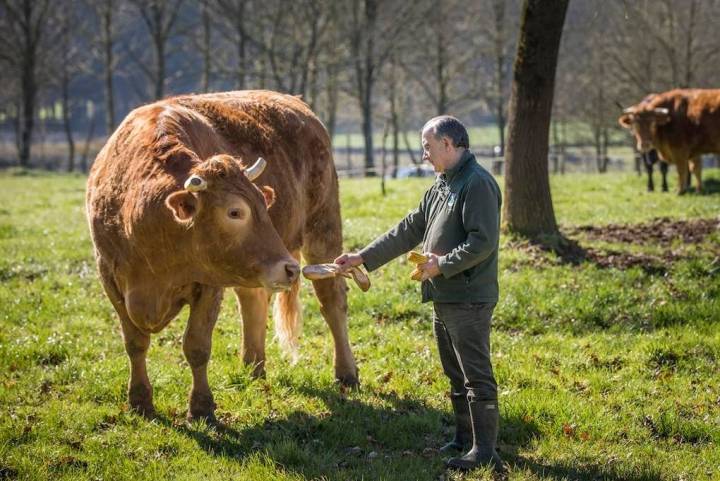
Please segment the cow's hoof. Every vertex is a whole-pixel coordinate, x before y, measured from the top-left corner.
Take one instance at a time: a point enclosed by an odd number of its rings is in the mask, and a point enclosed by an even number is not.
[[[152,389],[145,385],[139,384],[140,385],[131,386],[128,390],[128,402],[131,410],[149,419],[155,418],[155,411],[152,399]]]
[[[259,364],[255,364],[251,372],[251,377],[254,379],[266,379],[266,372],[263,365]]]
[[[353,375],[348,375],[336,376],[336,381],[342,388],[347,389],[356,390],[360,388],[360,382],[357,374]]]
[[[140,415],[149,420],[155,419],[156,415],[155,409],[152,403],[148,403],[134,404],[130,401],[130,407],[131,411],[136,413]]]
[[[188,422],[193,422],[204,421],[208,425],[214,426],[218,425],[218,421],[214,413],[215,412],[205,413],[200,413],[188,412],[187,416],[186,418]]]
[[[209,424],[216,424],[216,419],[214,413],[216,406],[214,402],[212,394],[208,392],[191,392],[190,396],[189,409],[187,417],[188,421],[204,420]]]

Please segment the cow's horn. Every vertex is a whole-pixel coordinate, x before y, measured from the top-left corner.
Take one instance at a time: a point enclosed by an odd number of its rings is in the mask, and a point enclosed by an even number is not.
[[[204,179],[197,175],[193,175],[187,179],[184,185],[185,189],[191,192],[196,192],[203,191],[207,189],[207,183]]]
[[[625,108],[623,111],[623,113],[628,114],[633,114],[636,112],[636,108],[633,106],[631,107]]]
[[[266,167],[267,163],[262,157],[259,157],[255,163],[250,167],[245,170],[245,174],[250,181],[253,181],[259,177],[262,173]]]
[[[656,108],[652,111],[655,113],[661,115],[665,115],[669,114],[669,109],[665,108]]]

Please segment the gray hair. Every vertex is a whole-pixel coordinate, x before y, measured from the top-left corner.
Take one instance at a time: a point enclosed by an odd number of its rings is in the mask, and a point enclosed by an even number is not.
[[[455,147],[460,147],[469,148],[469,137],[466,128],[457,118],[447,115],[442,115],[430,119],[423,127],[422,132],[431,131],[437,139],[444,137],[451,139]]]

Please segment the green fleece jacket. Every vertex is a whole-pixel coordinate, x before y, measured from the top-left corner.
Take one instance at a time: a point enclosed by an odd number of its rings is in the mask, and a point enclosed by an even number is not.
[[[457,303],[482,302],[498,302],[498,256],[501,196],[499,188],[491,174],[476,162],[475,157],[467,150],[455,166],[437,177],[436,181],[425,193],[419,206],[411,212],[396,226],[375,240],[360,252],[367,270],[372,271],[412,249],[422,242],[423,252],[431,252],[439,256],[438,262],[441,274],[422,283],[422,301]]]

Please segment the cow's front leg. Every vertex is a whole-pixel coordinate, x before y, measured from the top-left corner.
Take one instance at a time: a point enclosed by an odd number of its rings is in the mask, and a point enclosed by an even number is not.
[[[349,342],[347,311],[347,287],[344,277],[332,278],[312,281],[314,289],[320,305],[322,315],[330,329],[334,342],[334,363],[335,377],[342,385],[353,387],[359,385],[359,378],[358,369]],[[309,222],[310,226],[306,232],[306,243],[303,249],[303,256],[308,264],[317,264],[331,262],[342,252],[342,239],[339,212],[339,207],[336,214],[331,207],[325,216],[320,217],[317,222]]]
[[[183,350],[187,361],[192,371],[193,380],[189,398],[188,420],[205,419],[212,423],[215,419],[214,414],[215,405],[207,377],[207,367],[211,353],[212,333],[218,314],[222,298],[222,288],[195,285],[190,305],[190,314],[183,340]]]
[[[254,376],[262,378],[265,374],[265,346],[269,297],[268,291],[263,288],[236,288],[235,291],[241,312],[243,327],[243,362],[252,367]]]
[[[647,190],[650,192],[654,191],[653,172],[653,164],[647,161],[645,163],[646,170],[648,177]]]
[[[349,342],[347,316],[346,283],[342,277],[332,278],[312,281],[317,296],[321,307],[321,312],[332,333],[335,347],[334,363],[335,367],[335,377],[342,384],[353,388],[359,384],[358,370]]]
[[[128,401],[131,409],[146,417],[153,417],[155,413],[153,402],[153,391],[147,374],[146,357],[150,342],[150,335],[137,328],[129,318],[124,310],[119,313],[125,349],[130,361],[130,377],[128,385]]]
[[[119,290],[112,275],[111,270],[106,263],[99,259],[98,266],[101,281],[104,289],[119,316],[125,349],[130,362],[130,375],[127,394],[129,406],[133,410],[146,417],[153,417],[155,412],[152,397],[152,387],[147,373],[146,358],[150,343],[150,335],[146,332],[139,329],[131,320],[124,299]]]
[[[668,165],[666,162],[662,161],[660,163],[659,161],[660,170],[662,178],[662,191],[664,192],[668,192],[667,176],[668,170]]]

